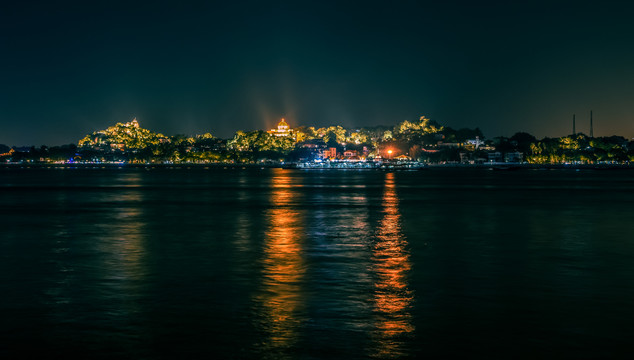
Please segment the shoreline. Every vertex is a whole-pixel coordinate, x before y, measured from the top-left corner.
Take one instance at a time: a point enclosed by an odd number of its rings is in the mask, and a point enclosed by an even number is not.
[[[289,167],[283,164],[226,164],[220,163],[198,164],[193,163],[167,164],[150,164],[108,163],[95,164],[77,163],[73,164],[29,163],[5,163],[0,165],[0,169],[6,170],[19,169],[130,169],[195,169],[199,170],[224,169],[267,169],[280,168],[297,171],[328,171],[355,170],[410,171],[444,169],[465,169],[510,171],[517,170],[613,170],[620,169],[627,170],[634,169],[634,165],[630,164],[515,164],[511,163],[485,164],[426,164],[419,169],[380,168],[382,167],[368,168],[296,168]]]

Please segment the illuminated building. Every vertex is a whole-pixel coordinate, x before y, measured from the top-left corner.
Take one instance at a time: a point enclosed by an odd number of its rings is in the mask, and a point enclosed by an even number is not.
[[[343,154],[344,157],[348,158],[352,157],[357,156],[357,151],[355,150],[345,150]]]
[[[130,122],[126,122],[128,123],[123,124],[123,126],[128,127],[140,128],[140,126],[136,118],[136,117]]]
[[[283,117],[279,123],[278,122],[277,129],[272,129],[268,131],[268,133],[274,136],[279,136],[284,137],[292,135],[293,131],[286,122],[284,118]]]
[[[16,152],[14,148],[12,148],[6,153],[4,153],[0,154],[0,157],[9,156],[13,155]]]
[[[332,147],[323,151],[323,159],[336,159],[337,157],[337,149],[333,147]]]

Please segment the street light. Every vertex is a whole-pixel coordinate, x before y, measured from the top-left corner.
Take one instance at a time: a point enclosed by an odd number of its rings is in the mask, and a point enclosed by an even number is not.
[[[394,151],[390,149],[386,152],[388,153],[388,158],[391,159],[391,156],[393,152]]]

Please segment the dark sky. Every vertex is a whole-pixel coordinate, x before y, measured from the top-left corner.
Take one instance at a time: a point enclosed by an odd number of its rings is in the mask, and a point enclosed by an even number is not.
[[[159,1],[147,2],[15,2],[0,9],[0,142],[11,145],[76,143],[84,134],[137,117],[142,126],[168,135],[205,133],[229,138],[236,130],[267,129],[284,115],[292,126],[341,124],[348,127],[393,124],[406,119],[415,121],[421,114],[453,128],[480,127],[488,138],[527,130],[538,137],[570,134],[572,113],[577,113],[577,131],[589,132],[589,111],[594,110],[595,136],[618,134],[630,138],[634,135],[634,17],[632,8],[600,1],[588,6],[580,2],[527,2],[523,4],[500,2],[328,2],[324,1],[192,3]]]

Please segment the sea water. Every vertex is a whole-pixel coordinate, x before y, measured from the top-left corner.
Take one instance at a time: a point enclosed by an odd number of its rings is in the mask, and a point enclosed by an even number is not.
[[[50,358],[211,358],[332,359],[450,357],[608,357],[631,353],[634,313],[634,170],[549,170],[488,171],[484,169],[432,169],[408,172],[268,169],[136,169],[123,167],[119,169],[1,169],[0,179],[0,356],[7,359],[42,354]]]

